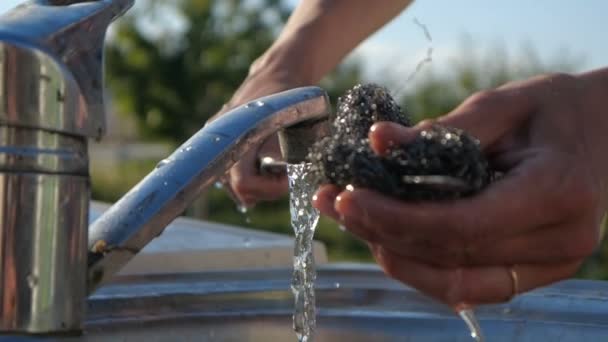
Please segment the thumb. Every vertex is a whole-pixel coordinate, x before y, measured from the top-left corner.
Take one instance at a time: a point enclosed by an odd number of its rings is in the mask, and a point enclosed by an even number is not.
[[[528,116],[528,114],[534,111],[535,103],[532,96],[523,88],[516,86],[506,86],[496,90],[479,92],[471,96],[455,109],[449,113],[437,119],[436,123],[445,126],[459,128],[470,134],[479,140],[483,151],[487,151],[510,131],[521,124]]]
[[[416,129],[391,122],[380,122],[373,125],[371,128],[368,136],[370,140],[370,145],[376,154],[381,155],[387,154],[390,150],[396,146],[409,143],[417,136],[418,132]]]

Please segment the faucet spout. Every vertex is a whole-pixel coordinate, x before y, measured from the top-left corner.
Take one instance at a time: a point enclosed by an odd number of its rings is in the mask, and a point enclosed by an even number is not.
[[[272,134],[283,129],[304,122],[313,122],[325,119],[331,109],[326,92],[316,87],[306,87],[292,90],[259,99],[237,108],[218,118],[204,127],[167,158],[161,161],[154,170],[95,221],[89,229],[88,292],[90,293],[114,274],[149,242],[161,233],[167,225],[179,215],[195,200],[202,190],[210,186],[250,149],[263,141]]]

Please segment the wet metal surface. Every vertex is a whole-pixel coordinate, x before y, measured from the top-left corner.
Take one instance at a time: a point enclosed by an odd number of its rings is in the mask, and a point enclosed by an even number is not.
[[[19,329],[40,332],[54,331],[57,327],[62,330],[78,330],[82,321],[85,298],[84,286],[86,263],[86,231],[81,228],[86,227],[89,201],[88,192],[82,190],[88,188],[88,178],[53,174],[17,173],[0,173],[0,198],[10,199],[0,203],[0,290],[0,331],[9,331]]]
[[[81,330],[84,316],[88,210],[90,191],[88,172],[87,137],[99,138],[105,130],[105,118],[103,92],[103,42],[108,24],[133,4],[133,0],[100,0],[96,1],[62,0],[32,0],[0,16],[0,331],[27,334],[77,332]]]
[[[279,130],[304,121],[326,117],[330,108],[326,92],[316,87],[304,87],[266,97],[236,108],[208,124],[168,157],[161,161],[154,170],[95,221],[89,229],[89,258],[88,287],[90,291],[109,279],[150,241],[163,232],[164,228],[187,208],[198,196],[202,190],[212,185],[245,153]]]
[[[103,90],[103,43],[108,25],[133,5],[134,0],[102,0],[94,1],[64,0],[35,0],[27,2],[0,17],[0,59],[5,61],[5,71],[10,75],[2,77],[5,95],[14,102],[11,106],[8,101],[1,101],[3,106],[0,110],[0,123],[4,121],[20,125],[26,122],[31,127],[42,127],[64,131],[72,131],[76,129],[88,136],[101,137],[105,130],[105,114]],[[65,110],[71,106],[78,106],[81,110],[76,114],[71,110]],[[34,92],[45,97],[32,97]],[[17,84],[28,86],[15,86]]]
[[[293,301],[289,288],[291,269],[274,270],[217,272],[181,275],[130,276],[117,278],[115,282],[100,289],[88,301],[89,312],[84,336],[69,338],[48,338],[53,341],[295,341],[291,325]],[[415,291],[387,278],[376,267],[357,265],[325,266],[320,269],[317,284],[318,323],[316,341],[470,341],[466,327],[462,321],[451,311]],[[489,341],[603,341],[608,334],[608,282],[568,281],[523,295],[504,305],[484,306],[478,308],[479,318]]]

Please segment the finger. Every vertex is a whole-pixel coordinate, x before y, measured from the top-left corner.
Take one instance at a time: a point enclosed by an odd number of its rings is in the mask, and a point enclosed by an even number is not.
[[[340,218],[334,207],[334,205],[336,198],[341,192],[340,188],[334,185],[322,185],[313,197],[313,206],[319,210],[321,214],[328,216],[337,221],[339,221]]]
[[[230,171],[230,185],[236,195],[243,205],[249,206],[253,205],[259,200],[274,200],[280,198],[287,190],[288,186],[288,182],[285,175],[275,176],[263,176],[259,175],[254,162],[250,156],[246,156],[234,165]]]
[[[482,150],[486,150],[499,141],[512,129],[520,125],[536,107],[536,98],[523,86],[511,86],[489,91],[479,92],[470,97],[454,110],[442,117],[438,118],[437,123],[462,129],[479,139]]]
[[[555,166],[550,174],[545,170],[553,168],[551,163],[538,162],[542,165],[528,165],[525,170],[517,170],[490,185],[486,190],[472,197],[452,201],[415,203],[402,201],[365,189],[356,189],[341,194],[335,206],[337,211],[341,216],[352,219],[356,218],[369,229],[381,230],[382,235],[396,237],[405,235],[425,238],[432,237],[439,241],[463,241],[470,242],[492,238],[496,239],[515,236],[544,225],[559,223],[574,212],[577,216],[582,207],[572,196],[578,196],[577,178],[564,176]]]
[[[504,240],[491,240],[454,247],[447,247],[430,239],[422,240],[416,240],[404,238],[383,237],[374,230],[369,230],[363,227],[357,222],[350,221],[345,227],[354,234],[371,242],[380,245],[398,255],[439,267],[456,267],[487,266],[499,264],[530,264],[559,263],[583,259],[592,254],[599,242],[598,228],[592,223],[570,223],[554,226],[544,227],[529,233]]]
[[[384,155],[396,146],[409,143],[416,138],[418,131],[415,129],[390,122],[380,122],[373,125],[370,129],[369,138],[372,149],[379,155]]]
[[[454,268],[450,269],[433,267],[398,255],[375,244],[371,250],[378,263],[388,275],[419,290],[424,293],[449,305],[455,307],[463,303],[473,305],[503,302],[509,300],[514,294],[514,281],[510,272],[510,267],[500,266],[494,266],[467,268]],[[581,262],[569,262],[546,265],[517,265],[514,269],[517,275],[517,287],[518,293],[524,292],[573,276]]]
[[[463,259],[473,266],[486,266],[496,264],[530,264],[565,263],[584,259],[593,253],[599,242],[599,224],[582,222],[567,223],[545,227],[526,234],[504,240],[467,246],[466,253]]]

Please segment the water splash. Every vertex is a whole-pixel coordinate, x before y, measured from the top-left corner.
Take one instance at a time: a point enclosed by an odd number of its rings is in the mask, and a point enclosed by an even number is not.
[[[421,60],[417,64],[414,70],[410,72],[406,79],[403,83],[394,93],[396,98],[402,97],[404,94],[408,86],[411,85],[411,81],[418,75],[425,65],[431,63],[434,50],[432,45],[433,43],[432,37],[428,28],[425,24],[421,23],[417,18],[414,18],[413,21],[415,25],[419,27],[422,31],[426,40],[429,44],[426,51],[426,56]]]
[[[458,312],[459,316],[463,319],[470,331],[471,337],[477,342],[484,342],[485,340],[482,333],[481,328],[473,310],[474,309],[463,309]]]
[[[315,305],[314,282],[316,278],[316,273],[313,252],[313,242],[314,232],[319,219],[319,212],[312,205],[312,198],[316,188],[310,172],[311,164],[287,165],[287,173],[289,178],[291,223],[295,233],[294,262],[294,268],[291,288],[294,295],[295,305],[293,319],[293,327],[300,342],[312,342],[316,323],[316,310]]]

